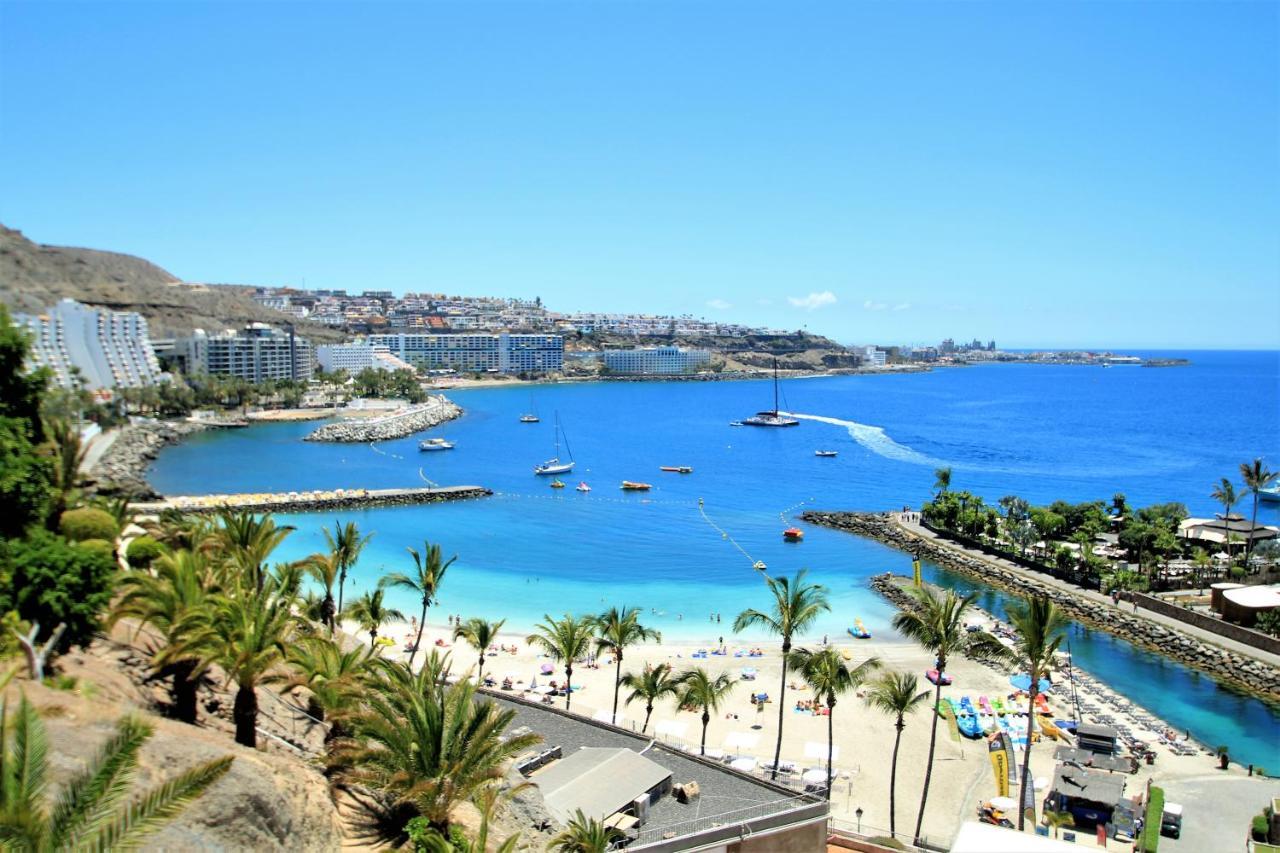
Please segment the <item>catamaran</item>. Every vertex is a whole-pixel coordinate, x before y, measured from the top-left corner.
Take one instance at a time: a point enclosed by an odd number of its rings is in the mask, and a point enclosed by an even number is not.
[[[570,472],[576,464],[572,457],[572,453],[566,438],[565,443],[566,450],[569,455],[569,461],[561,461],[560,456],[560,442],[562,431],[557,413],[555,419],[555,456],[534,468],[534,475],[556,475]]]
[[[743,425],[770,427],[785,427],[796,426],[800,423],[797,419],[789,417],[780,412],[778,402],[778,388],[777,361],[775,357],[773,364],[774,409],[769,411],[762,411],[753,416],[746,418],[742,421]]]

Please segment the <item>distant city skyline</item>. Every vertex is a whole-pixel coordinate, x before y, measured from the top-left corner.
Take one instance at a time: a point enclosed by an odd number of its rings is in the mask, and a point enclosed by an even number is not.
[[[324,4],[52,4],[0,3],[0,221],[37,241],[138,254],[191,281],[542,298],[559,311],[644,312],[810,331],[847,343],[918,344],[993,337],[1002,348],[1280,349],[1280,90],[1275,77],[1277,3],[1121,4],[785,4]]]

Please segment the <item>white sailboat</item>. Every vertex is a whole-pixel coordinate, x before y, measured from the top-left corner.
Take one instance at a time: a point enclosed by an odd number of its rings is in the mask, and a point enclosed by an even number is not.
[[[518,420],[522,423],[537,423],[541,421],[537,413],[536,405],[534,403],[533,397],[531,394],[531,405],[529,413],[522,414]]]
[[[568,445],[567,438],[565,440],[565,447],[569,457],[568,461],[561,461],[560,456],[560,442],[562,431],[557,412],[555,420],[555,456],[534,468],[534,475],[556,475],[570,472],[576,464],[572,457],[572,452]]]
[[[780,413],[778,403],[778,391],[777,360],[775,357],[773,364],[774,409],[769,411],[762,411],[751,417],[746,418],[741,421],[742,425],[766,427],[789,427],[798,425],[800,421]]]

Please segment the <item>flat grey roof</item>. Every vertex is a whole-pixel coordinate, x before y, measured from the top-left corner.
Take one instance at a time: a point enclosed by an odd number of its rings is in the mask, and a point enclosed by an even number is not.
[[[804,797],[797,792],[737,773],[713,763],[705,763],[644,737],[537,705],[513,700],[495,692],[484,691],[482,695],[516,714],[510,728],[526,727],[543,738],[542,748],[561,746],[566,755],[580,747],[619,748],[634,750],[671,773],[675,784],[698,782],[701,796],[696,803],[682,804],[669,794],[650,806],[648,819],[642,833],[645,839],[669,830],[681,835],[750,817],[754,820],[820,802],[820,798]]]
[[[1058,765],[1055,770],[1052,790],[1059,794],[1078,799],[1113,805],[1124,799],[1124,777],[1100,771],[1090,771],[1064,765]]]
[[[567,824],[579,809],[587,816],[601,821],[622,809],[672,776],[672,771],[628,748],[585,747],[553,763],[532,775],[531,780],[541,790],[548,809],[559,820]]]

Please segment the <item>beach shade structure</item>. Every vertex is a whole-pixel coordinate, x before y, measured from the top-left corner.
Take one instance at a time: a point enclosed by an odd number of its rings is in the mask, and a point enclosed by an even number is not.
[[[737,751],[744,749],[752,749],[757,745],[760,739],[760,735],[755,732],[746,732],[734,731],[727,734],[723,743],[725,749],[731,749]]]
[[[550,675],[554,673],[554,666],[550,663],[543,663],[540,667],[540,673],[544,675]]]
[[[989,802],[994,809],[1006,812],[1016,812],[1018,808],[1018,802],[1014,798],[1006,796],[1000,796],[992,798]]]
[[[1022,691],[1029,691],[1031,686],[1030,676],[1024,673],[1020,673],[1009,677],[1010,684],[1015,688]],[[1048,692],[1053,686],[1051,682],[1046,679],[1039,679],[1038,692],[1043,693]]]
[[[729,767],[737,771],[749,773],[754,771],[758,764],[757,759],[749,756],[740,757],[730,762]]]
[[[824,762],[826,761],[828,752],[828,745],[824,742],[806,741],[804,749],[805,758],[818,759]],[[832,760],[839,760],[840,750],[839,745],[834,745],[832,749]]]
[[[553,688],[549,685],[544,685],[542,686],[531,688],[532,692],[538,693],[544,695],[555,693],[555,688]]]
[[[683,737],[688,729],[688,723],[681,721],[672,720],[668,721],[659,721],[655,724],[654,729],[657,734],[673,737]]]
[[[819,768],[815,768],[804,771],[800,779],[809,784],[814,784],[825,785],[827,781],[827,771]]]
[[[609,724],[617,726],[622,726],[625,722],[625,716],[620,713],[615,715],[605,708],[596,712],[592,718],[595,721]]]

